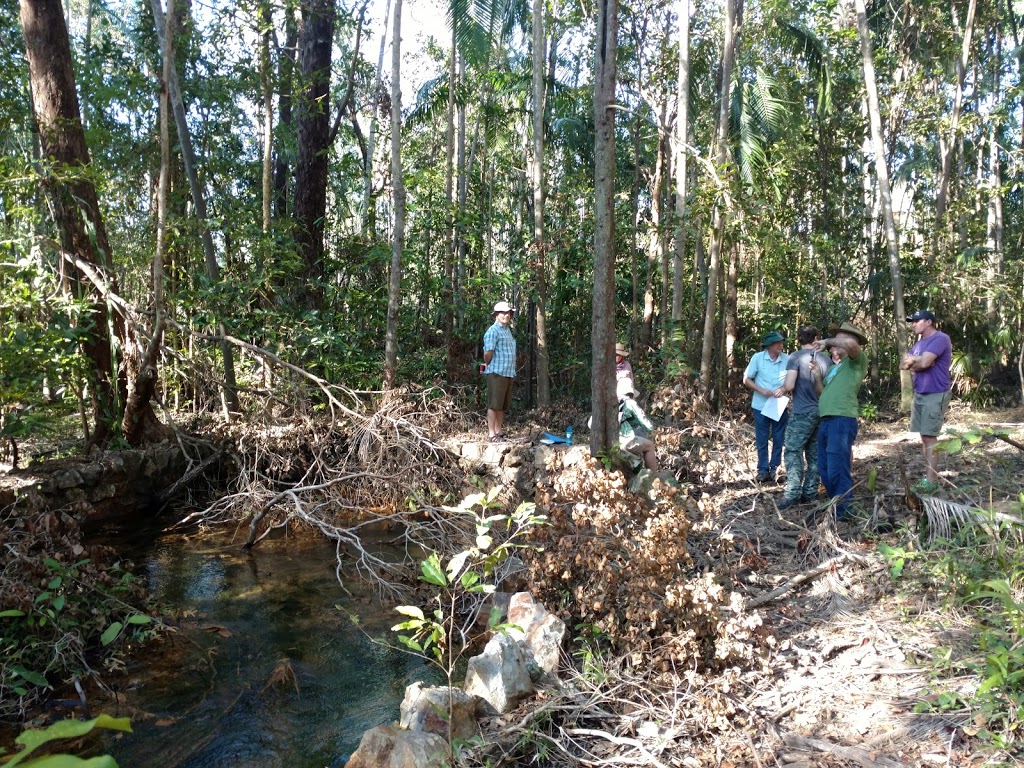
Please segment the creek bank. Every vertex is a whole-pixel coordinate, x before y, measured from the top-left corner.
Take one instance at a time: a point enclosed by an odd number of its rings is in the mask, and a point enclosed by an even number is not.
[[[63,458],[31,464],[27,468],[10,471],[0,489],[0,508],[16,506],[26,512],[61,511],[72,515],[85,536],[115,527],[152,521],[170,500],[204,478],[222,475],[224,454],[209,444],[192,445],[188,454],[179,443],[162,443],[142,449],[94,452],[87,456]]]

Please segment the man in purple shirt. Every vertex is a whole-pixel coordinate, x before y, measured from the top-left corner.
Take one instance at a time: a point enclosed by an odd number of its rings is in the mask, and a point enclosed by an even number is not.
[[[951,398],[950,374],[951,354],[951,342],[949,336],[937,329],[935,315],[929,310],[919,310],[905,319],[912,324],[918,339],[901,363],[900,368],[912,372],[914,380],[914,397],[909,431],[920,433],[928,475],[914,486],[919,492],[932,493],[938,489],[937,461],[933,451]]]

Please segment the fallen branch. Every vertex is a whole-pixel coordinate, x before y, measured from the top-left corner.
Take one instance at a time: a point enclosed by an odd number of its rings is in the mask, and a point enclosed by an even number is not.
[[[742,610],[747,611],[772,601],[782,595],[836,567],[848,559],[848,555],[845,553],[825,561],[817,566],[794,576],[775,589],[769,592],[747,601],[744,605]]]
[[[787,747],[804,751],[824,752],[852,761],[866,768],[904,768],[904,764],[857,747],[851,747],[834,744],[824,740],[799,736],[795,734],[785,734],[782,740]]]

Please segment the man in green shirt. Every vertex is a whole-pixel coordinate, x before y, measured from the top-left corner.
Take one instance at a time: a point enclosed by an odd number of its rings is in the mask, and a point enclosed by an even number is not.
[[[818,462],[822,482],[829,497],[836,498],[836,518],[843,521],[848,515],[848,499],[853,486],[852,477],[852,448],[858,433],[858,394],[868,368],[868,354],[862,347],[868,343],[863,332],[849,322],[830,328],[831,337],[814,342],[816,350],[836,352],[839,359],[823,377],[817,365],[811,366],[811,373],[819,398]]]

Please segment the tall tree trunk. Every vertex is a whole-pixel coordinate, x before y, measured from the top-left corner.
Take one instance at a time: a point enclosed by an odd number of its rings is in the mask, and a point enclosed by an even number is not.
[[[284,140],[291,135],[293,129],[292,120],[293,84],[297,50],[297,27],[293,4],[294,0],[289,0],[284,3],[285,22],[285,45],[279,55],[278,66],[278,129],[274,132],[277,143],[274,180],[275,192],[275,215],[281,221],[288,217],[289,205],[289,180],[291,172],[291,152],[288,142]]]
[[[676,93],[677,109],[673,146],[673,169],[675,184],[675,238],[673,256],[672,323],[674,336],[681,348],[683,336],[681,332],[684,270],[688,222],[687,207],[688,156],[687,147],[689,136],[689,99],[690,77],[689,47],[690,31],[690,0],[677,0],[676,4],[679,29],[679,50],[678,77]]]
[[[645,352],[651,348],[653,341],[653,327],[655,311],[654,275],[659,263],[662,267],[661,320],[663,336],[667,319],[666,306],[668,265],[666,252],[667,244],[663,222],[663,210],[665,199],[665,168],[668,163],[668,133],[666,123],[668,106],[667,101],[663,100],[659,110],[658,137],[658,144],[654,175],[651,184],[651,225],[648,246],[647,272],[645,278],[643,319],[638,348]]]
[[[392,43],[391,94],[391,165],[393,189],[394,227],[388,291],[388,300],[385,353],[384,387],[389,390],[395,386],[397,377],[398,342],[398,318],[400,302],[403,249],[405,240],[406,194],[402,172],[401,149],[401,24],[402,0],[395,0]]]
[[[536,302],[535,313],[537,360],[537,404],[541,407],[548,407],[551,403],[549,355],[546,329],[547,287],[547,245],[545,239],[545,207],[544,134],[546,99],[545,86],[546,45],[545,40],[544,0],[532,0],[532,40],[533,162],[532,175],[534,219],[533,244],[535,267]]]
[[[881,116],[877,92],[870,34],[864,0],[855,0],[858,28],[870,126],[875,157],[875,175],[879,190],[879,196],[889,260],[895,313],[897,320],[906,316],[903,291],[903,282],[899,257],[899,250],[894,218],[890,183],[886,159],[884,138],[882,133]],[[900,379],[901,399],[901,410],[908,412],[913,392],[910,371],[901,371]],[[907,335],[897,331],[896,336],[898,359],[902,359],[907,351]]]
[[[963,96],[966,69],[969,62],[977,0],[969,0],[967,16],[962,41],[961,57],[956,61],[956,83],[953,108],[950,118],[950,139],[944,144],[941,158],[938,188],[936,195],[935,220],[932,246],[927,262],[931,268],[941,246],[945,224],[945,215],[954,148],[956,147]],[[956,6],[951,4],[951,12],[956,15]]]
[[[634,354],[639,347],[640,323],[640,292],[638,258],[638,231],[640,223],[639,202],[641,175],[641,115],[638,109],[632,127],[633,172],[630,188],[630,209],[631,223],[629,235],[629,261],[631,280],[631,309],[629,321],[629,343]]]
[[[375,239],[376,235],[374,224],[373,208],[374,204],[372,192],[373,188],[373,167],[375,148],[378,108],[381,100],[382,76],[386,38],[386,32],[382,32],[375,78],[370,107],[370,121],[367,136],[367,149],[364,161],[363,194],[361,205],[360,228],[361,237],[365,240]],[[382,24],[386,29],[391,7],[391,0],[386,0],[384,18]]]
[[[615,226],[614,215],[615,179],[614,111],[616,76],[617,30],[617,0],[599,0],[596,30],[594,80],[595,138],[594,277],[591,344],[592,358],[591,394],[592,398],[591,454],[607,453],[618,441],[618,429],[614,355],[615,333]]]
[[[294,217],[297,243],[303,262],[303,276],[304,290],[301,298],[308,309],[318,309],[322,306],[325,274],[324,257],[325,249],[324,238],[327,192],[328,154],[330,132],[329,105],[331,62],[335,9],[334,0],[301,0],[302,16],[299,29],[299,65],[303,86],[296,117],[298,144]]]
[[[715,143],[715,156],[716,170],[720,177],[716,203],[713,210],[703,337],[700,374],[704,396],[710,402],[715,399],[712,387],[715,325],[722,245],[728,213],[729,190],[731,175],[729,168],[728,120],[731,98],[732,70],[734,66],[743,0],[725,0],[726,12],[723,49],[720,68],[719,107],[716,126]]]
[[[86,268],[101,268],[112,291],[117,291],[116,280],[112,270],[108,239],[89,171],[90,159],[81,120],[74,76],[69,38],[60,0],[21,0],[20,16],[25,43],[33,101],[43,157],[53,169],[43,180],[63,250]],[[89,363],[88,380],[94,426],[92,442],[103,446],[112,436],[126,392],[115,381],[114,349],[108,331],[110,318],[105,300],[97,288],[89,282],[86,272],[76,264],[69,271],[77,296],[91,300],[89,327],[83,331],[82,349]],[[118,326],[123,330],[123,319],[114,316]]]
[[[213,285],[220,281],[220,272],[208,223],[205,192],[199,181],[190,131],[187,123],[181,88],[178,82],[176,72],[172,66],[168,84],[170,101],[175,120],[184,168],[189,183],[195,214],[199,222],[207,276]],[[222,401],[225,420],[230,420],[230,413],[240,411],[233,361],[233,352],[228,341],[222,340],[220,344],[224,373],[224,387],[222,391]],[[151,0],[158,40],[162,50],[164,44],[164,16],[160,0]],[[222,337],[226,336],[226,330],[220,322],[217,329]]]
[[[988,204],[986,249],[988,256],[987,275],[989,287],[987,294],[986,314],[990,331],[994,332],[998,330],[1003,320],[1000,316],[1000,307],[1004,303],[999,300],[1004,269],[1003,238],[1002,179],[997,128],[999,123],[998,111],[993,111],[989,116],[989,163],[987,188],[989,196]],[[994,48],[993,87],[994,103],[1001,104],[1001,71],[1002,35],[1001,30],[997,28],[994,33]]]
[[[270,7],[265,0],[259,9],[260,60],[260,81],[263,99],[264,134],[263,139],[262,210],[262,232],[269,233],[272,221],[273,183],[273,89],[271,73],[270,40],[273,29],[273,23]]]
[[[157,364],[163,333],[164,309],[163,261],[166,239],[168,198],[171,171],[170,130],[171,114],[169,85],[174,69],[174,0],[168,0],[165,32],[163,36],[162,56],[163,62],[159,104],[160,166],[157,199],[157,232],[155,252],[151,261],[152,300],[154,311],[153,329],[148,345],[133,332],[125,348],[124,362],[129,374],[129,388],[122,428],[125,439],[130,445],[139,445],[145,441],[162,437],[167,433],[164,427],[158,420],[151,405],[157,382]]]
[[[453,371],[456,366],[454,348],[454,304],[455,262],[454,179],[455,137],[455,115],[457,68],[457,56],[455,30],[453,24],[450,55],[448,63],[448,96],[446,118],[446,148],[444,188],[445,194],[444,203],[445,225],[444,248],[443,318],[442,322],[443,336],[446,352],[446,371]]]

